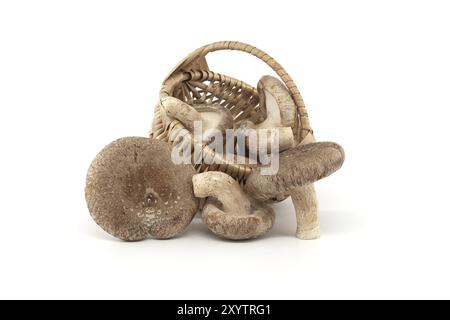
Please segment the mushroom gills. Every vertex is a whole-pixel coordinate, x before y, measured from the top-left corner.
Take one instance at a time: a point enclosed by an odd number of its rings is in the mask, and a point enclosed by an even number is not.
[[[257,87],[261,108],[266,111],[267,117],[262,123],[264,127],[288,126],[294,129],[297,116],[296,106],[288,90],[285,86],[279,79],[269,75],[265,75],[259,81]]]
[[[211,138],[218,134],[224,137],[227,129],[233,130],[234,124],[234,120],[231,112],[227,109],[217,104],[201,104],[203,105],[196,106],[195,109],[200,115],[202,126],[202,142],[210,142]]]
[[[248,120],[243,121],[237,126],[242,130],[245,135],[246,129],[254,129],[257,133],[257,139],[256,143],[250,143],[248,138],[245,141],[245,145],[251,155],[255,155],[262,152],[270,153],[274,150],[280,152],[284,151],[294,146],[294,142],[293,128],[295,127],[296,111],[296,107],[294,102],[288,91],[281,81],[274,77],[270,76],[263,76],[258,83],[257,89],[260,102],[260,107],[265,115],[265,119],[261,122],[256,124]],[[266,146],[259,142],[259,137],[270,134],[275,131],[278,136],[278,145],[274,145],[270,138],[262,141],[267,141]]]

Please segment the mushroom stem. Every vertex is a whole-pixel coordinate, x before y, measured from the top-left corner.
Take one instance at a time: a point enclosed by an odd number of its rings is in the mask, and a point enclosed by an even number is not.
[[[313,183],[305,186],[294,189],[291,193],[292,200],[296,211],[297,227],[296,235],[299,239],[306,240],[311,240],[316,239],[320,237],[320,227],[316,196],[316,195]]]
[[[223,205],[223,211],[228,212],[231,214],[246,213],[250,213],[251,204],[247,195],[242,190],[238,182],[228,175],[222,172],[216,171],[210,171],[195,175],[193,179],[194,196],[202,198],[207,197],[214,197]]]
[[[291,148],[294,146],[294,138],[292,130],[290,127],[284,127],[264,128],[256,129],[247,123],[248,128],[242,127],[240,128],[241,132],[238,134],[242,134],[246,137],[245,142],[246,146],[251,154],[256,155],[263,153],[263,152],[272,153],[272,151],[281,152]],[[255,130],[255,135],[252,135],[250,130]],[[250,139],[255,139],[254,143],[250,143]],[[276,135],[278,139],[275,139]],[[260,139],[264,137],[264,140]]]
[[[277,152],[281,152],[293,147],[294,143],[294,139],[292,129],[289,127],[275,127],[277,128],[265,129],[257,129],[257,137],[258,151],[262,151],[260,148],[260,143],[259,138],[266,135],[267,147],[267,152],[270,153],[274,150],[277,150]],[[271,139],[275,134],[278,135],[278,146],[273,144],[277,142]]]
[[[180,100],[169,96],[170,97],[165,97],[160,100],[160,105],[167,115],[180,121],[188,130],[193,131],[194,127],[194,121],[202,121],[201,115],[196,109]]]

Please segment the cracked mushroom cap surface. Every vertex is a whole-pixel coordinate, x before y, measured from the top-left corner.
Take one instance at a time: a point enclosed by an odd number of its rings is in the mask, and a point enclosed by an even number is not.
[[[263,201],[267,200],[280,195],[287,194],[293,189],[302,186],[310,184],[328,176],[340,168],[344,161],[345,156],[343,148],[338,144],[331,142],[317,142],[304,145],[299,145],[279,154],[279,169],[277,173],[273,175],[262,175],[257,171],[253,172],[246,181],[245,186],[245,191],[257,199]]]
[[[150,237],[162,239],[171,238],[182,232],[191,221],[198,208],[198,200],[193,196],[192,179],[195,171],[191,165],[175,165],[171,160],[171,149],[169,144],[162,141],[141,137],[125,137],[117,140],[106,146],[95,158],[88,171],[85,190],[86,201],[91,215],[97,224],[110,234],[120,239],[130,241],[142,240]]]

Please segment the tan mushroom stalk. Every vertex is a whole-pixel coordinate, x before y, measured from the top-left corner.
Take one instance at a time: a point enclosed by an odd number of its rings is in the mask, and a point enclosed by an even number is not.
[[[203,220],[210,230],[217,235],[229,239],[238,240],[254,238],[260,236],[270,230],[273,225],[275,217],[273,210],[269,207],[256,201],[243,192],[238,182],[228,175],[224,173],[216,171],[212,171],[194,175],[193,180],[194,193],[196,197],[204,198],[208,197],[207,201],[203,209]]]
[[[297,231],[296,235],[301,239],[314,239],[320,237],[320,229],[314,190],[311,183],[330,175],[342,166],[344,159],[344,151],[338,144],[330,142],[320,142],[297,146],[280,154],[279,163],[279,171],[274,175],[262,175],[257,171],[253,172],[248,178],[245,185],[245,191],[257,199],[263,201],[285,194],[290,194],[296,211],[297,223]],[[308,185],[312,186],[305,190]]]
[[[171,160],[171,149],[168,143],[157,140],[139,137],[128,137],[116,140],[104,148],[93,161],[88,171],[85,190],[86,201],[91,215],[97,224],[110,234],[121,239],[131,241],[141,240],[151,237],[162,239],[171,238],[182,232],[191,221],[198,208],[198,200],[194,196],[191,182],[196,170],[190,165],[175,165]]]
[[[239,127],[240,131],[238,134],[243,134],[246,138],[245,143],[251,154],[258,154],[258,152],[264,152],[271,153],[276,150],[279,152],[286,150],[294,146],[294,138],[292,130],[290,127],[276,127],[260,128],[252,123],[251,121],[246,121],[241,123]],[[256,136],[253,137],[250,130],[256,130]],[[248,140],[251,138],[255,139],[253,144]],[[264,146],[262,142],[263,141],[267,143]],[[275,134],[277,140],[272,140],[275,138]],[[262,138],[264,140],[259,140]],[[261,148],[262,146],[264,150]]]

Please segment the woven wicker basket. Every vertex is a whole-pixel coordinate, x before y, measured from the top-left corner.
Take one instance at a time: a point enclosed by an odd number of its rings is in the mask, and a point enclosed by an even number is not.
[[[239,80],[209,70],[205,57],[208,53],[221,50],[236,50],[246,52],[262,60],[275,71],[284,83],[291,95],[296,106],[297,114],[297,120],[293,130],[296,143],[300,143],[307,137],[312,137],[312,130],[310,126],[306,109],[300,93],[290,76],[277,61],[261,50],[253,46],[243,43],[231,41],[224,41],[206,45],[194,51],[179,63],[164,81],[160,93],[160,98],[172,96],[194,107],[206,104],[218,104],[228,109],[236,121],[248,119],[257,124],[266,118],[265,110],[260,106],[257,90],[253,87]],[[182,123],[166,115],[158,103],[155,110],[151,133],[151,137],[171,143],[180,137],[173,133],[180,132],[184,127]],[[228,174],[240,182],[244,182],[247,176],[254,170],[254,166],[247,164],[239,164],[222,159],[221,164],[198,164],[194,166],[198,172],[213,171],[221,171]],[[214,153],[207,145],[202,144],[203,158]]]

